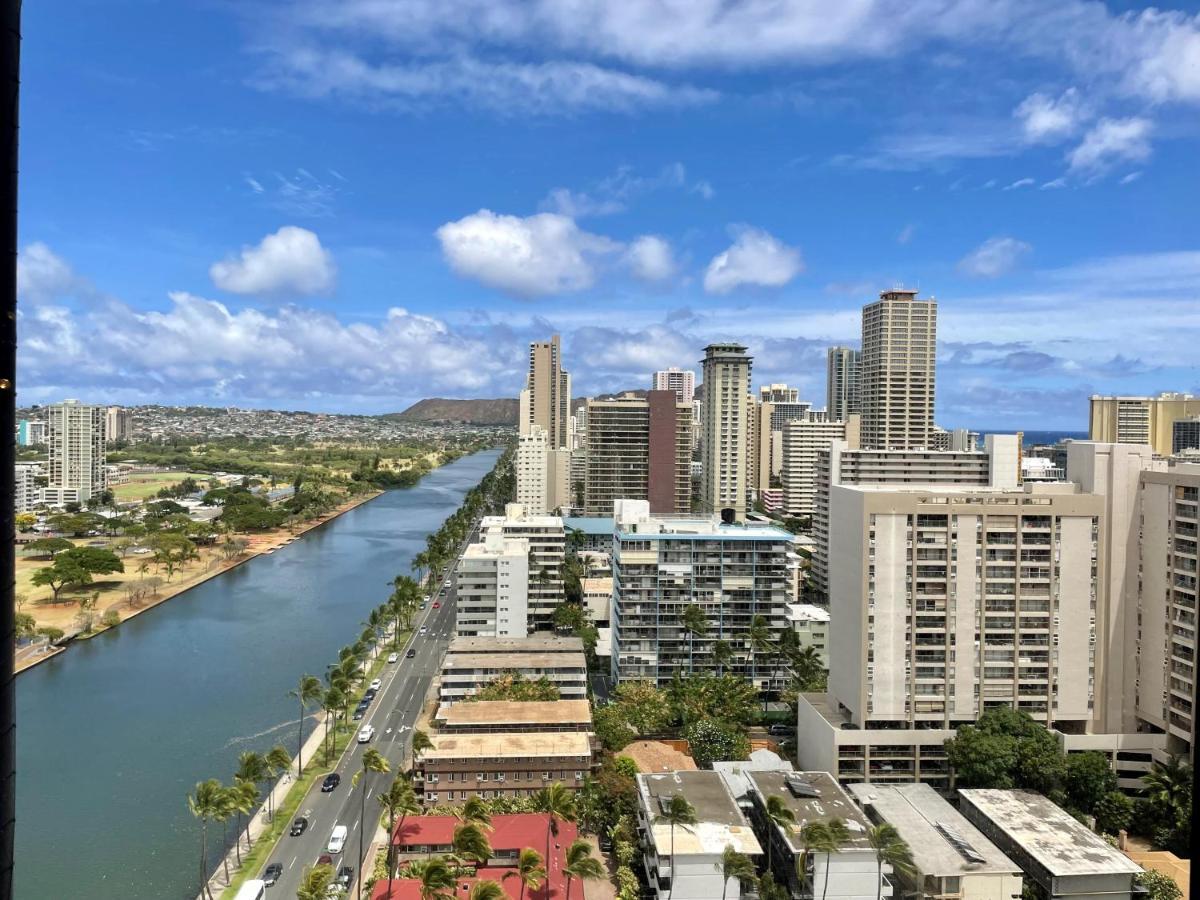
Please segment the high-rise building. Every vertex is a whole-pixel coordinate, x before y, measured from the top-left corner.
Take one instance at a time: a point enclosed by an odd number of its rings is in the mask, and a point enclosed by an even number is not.
[[[704,512],[716,513],[732,508],[735,519],[744,519],[747,504],[750,443],[752,425],[749,400],[752,358],[746,353],[747,347],[737,343],[714,343],[706,347],[703,362],[703,423],[701,501]]]
[[[849,414],[861,412],[860,385],[860,376],[861,356],[860,351],[848,347],[837,346],[827,349],[826,405],[830,419],[837,421],[846,421]]]
[[[676,367],[672,367],[666,370],[661,370],[654,373],[651,389],[658,391],[670,390],[675,392],[679,401],[689,403],[694,399],[695,387],[695,373],[690,370],[682,370]]]
[[[1172,454],[1180,454],[1190,450],[1200,450],[1200,416],[1175,420],[1172,427]]]
[[[787,423],[810,415],[811,403],[799,400],[799,389],[780,384],[760,387],[759,400],[751,402],[753,449],[751,456],[751,486],[761,498],[762,493],[779,484],[782,467],[783,430]]]
[[[749,629],[755,616],[762,616],[773,635],[788,627],[788,573],[792,536],[779,528],[761,525],[725,525],[714,515],[691,518],[659,518],[650,515],[647,501],[618,501],[614,506],[615,532],[613,541],[612,672],[615,679],[646,679],[664,687],[680,669],[715,674],[719,667],[753,681],[757,686],[779,688],[785,676],[781,669],[749,646]],[[709,622],[706,634],[690,638],[679,621],[684,608],[696,604]],[[723,664],[714,656],[714,644],[722,640],[731,647],[732,659]]]
[[[47,425],[44,421],[21,419],[17,425],[16,436],[17,444],[21,446],[32,446],[46,443],[47,437]]]
[[[41,463],[19,462],[15,464],[15,512],[19,513],[32,511],[40,500],[36,479],[41,475]]]
[[[106,442],[128,441],[132,440],[134,432],[133,425],[133,415],[131,411],[125,408],[117,406],[109,406],[106,410]]]
[[[86,503],[91,497],[105,490],[105,407],[82,404],[76,400],[67,400],[47,407],[47,439],[49,450],[47,471],[48,483],[43,495],[47,504],[60,505],[73,502]]]
[[[1159,455],[1168,456],[1173,452],[1173,425],[1176,420],[1200,416],[1200,397],[1184,393],[1161,393],[1157,397],[1119,396],[1105,396],[1093,395],[1090,400],[1089,440],[1108,443],[1150,444]]]
[[[531,343],[529,355],[529,371],[526,385],[527,399],[523,398],[526,419],[522,429],[528,431],[529,426],[536,425],[544,429],[548,436],[548,446],[553,449],[570,446],[569,426],[571,389],[569,375],[563,368],[559,335],[553,335],[550,341]]]
[[[782,432],[782,454],[781,479],[783,491],[783,510],[785,515],[797,518],[812,517],[817,489],[817,466],[820,453],[829,449],[833,441],[844,441],[847,447],[857,449],[860,438],[860,422],[858,414],[851,414],[848,421],[822,421],[805,418],[788,422]]]
[[[860,377],[862,421],[862,445],[869,449],[931,448],[934,425],[937,305],[935,300],[917,300],[917,291],[895,289],[881,292],[879,300],[864,306],[862,314],[862,343]]]
[[[538,515],[527,511],[518,503],[506,504],[504,516],[484,516],[480,524],[480,534],[496,529],[507,539],[525,539],[529,546],[528,581],[528,624],[530,630],[550,630],[553,626],[553,612],[564,600],[563,564],[565,556],[566,536],[562,518],[551,515]]]
[[[674,390],[652,390],[643,398],[629,394],[613,399],[587,401],[588,424],[585,487],[585,515],[606,516],[612,513],[614,499],[644,499],[649,501],[651,513],[687,513],[691,507],[691,402],[680,401]]]
[[[540,426],[532,425],[527,433],[519,435],[515,458],[516,501],[532,514],[544,515],[552,511],[549,502],[552,491],[548,482],[548,457],[547,434]]]
[[[758,401],[783,404],[799,402],[799,389],[791,387],[785,384],[773,383],[766,386],[761,386]]]
[[[481,540],[468,546],[459,560],[455,571],[456,615],[455,632],[460,637],[524,637],[528,634],[529,542],[525,539],[505,537],[502,527],[494,525],[483,532]]]

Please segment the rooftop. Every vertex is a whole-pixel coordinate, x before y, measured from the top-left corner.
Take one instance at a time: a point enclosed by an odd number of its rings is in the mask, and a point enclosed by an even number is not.
[[[506,759],[540,757],[587,757],[592,753],[588,734],[584,732],[542,732],[538,733],[499,733],[440,735],[431,735],[433,747],[420,755],[423,760],[469,759]]]
[[[511,701],[482,701],[441,705],[435,716],[436,721],[448,727],[503,725],[566,724],[591,723],[592,719],[589,703],[585,700],[560,700],[527,702]]]
[[[787,617],[789,621],[799,621],[830,622],[830,612],[824,608],[809,604],[787,604]]]
[[[614,530],[614,519],[610,517],[564,517],[562,521],[567,531],[576,530],[588,535],[599,536],[611,536]]]
[[[684,752],[663,741],[643,740],[633,742],[620,751],[619,755],[632,759],[641,772],[654,773],[697,769],[694,759]]]
[[[779,796],[795,816],[796,831],[786,835],[789,844],[796,853],[803,849],[797,833],[807,824],[814,822],[827,822],[835,818],[843,819],[850,833],[850,838],[844,846],[847,850],[868,847],[867,831],[870,824],[861,811],[828,772],[751,771],[746,774],[755,791],[765,798],[772,795]]]
[[[1037,861],[1054,877],[1077,875],[1139,873],[1141,868],[1044,796],[1029,791],[988,789],[965,789],[958,792],[962,803],[977,810]]]
[[[675,827],[674,852],[679,855],[711,854],[719,856],[728,845],[745,854],[759,854],[763,852],[750,826],[738,807],[719,773],[710,771],[681,771],[667,774],[647,774],[638,776],[638,788],[650,820],[655,847],[668,854],[671,846],[671,826],[657,819],[662,809],[660,801],[682,794],[694,809],[697,825]]]
[[[727,525],[714,518],[696,517],[672,519],[655,516],[646,521],[619,523],[617,537],[621,540],[659,539],[682,540],[723,540],[746,541],[781,540],[791,543],[793,538],[792,534],[778,527],[765,525]]]
[[[739,801],[748,796],[752,787],[747,774],[753,771],[780,771],[789,772],[793,770],[792,764],[770,750],[760,749],[751,752],[749,760],[739,761],[717,761],[712,764],[712,769],[721,775],[733,796]]]
[[[1020,873],[1020,868],[926,783],[892,785],[863,783],[850,785],[849,790],[876,820],[882,820],[894,826],[912,850],[915,864],[922,875],[947,876],[977,873]]]
[[[481,652],[475,653],[459,652],[446,655],[442,671],[484,669],[513,670],[515,671],[566,667],[586,670],[586,660],[581,649],[574,652],[563,653],[543,652]]]
[[[577,637],[562,637],[550,635],[532,635],[523,638],[465,637],[456,637],[450,643],[447,654],[472,653],[555,653],[583,652],[582,640]]]

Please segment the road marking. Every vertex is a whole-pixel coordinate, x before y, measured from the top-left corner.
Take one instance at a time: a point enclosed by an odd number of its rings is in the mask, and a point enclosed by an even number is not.
[[[356,820],[353,826],[350,830],[353,831],[357,829],[359,825],[361,820]]]
[[[298,859],[298,855],[293,857],[293,860],[289,864],[288,869],[289,869],[294,866]]]

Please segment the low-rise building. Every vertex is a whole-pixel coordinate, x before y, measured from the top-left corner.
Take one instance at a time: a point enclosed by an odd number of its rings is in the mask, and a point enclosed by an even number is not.
[[[613,579],[611,575],[607,577],[595,577],[583,579],[581,584],[583,595],[584,606],[593,624],[606,627],[610,621],[613,584]]]
[[[719,773],[710,771],[678,771],[670,774],[638,774],[638,830],[642,840],[643,862],[649,887],[656,897],[680,900],[739,900],[741,893],[736,878],[725,882],[720,863],[725,848],[730,847],[752,858],[764,853],[752,828],[742,813]],[[682,795],[692,807],[697,821],[694,825],[673,827],[661,817],[675,795]]]
[[[830,612],[825,608],[809,604],[788,604],[787,609],[787,622],[796,634],[801,648],[812,646],[820,654],[822,665],[827,669],[829,665],[828,639]]]
[[[592,718],[589,701],[585,700],[561,700],[557,701],[481,701],[440,705],[432,721],[439,732],[447,734],[580,731],[589,733],[592,729]]]
[[[751,771],[746,774],[751,786],[751,819],[762,844],[770,844],[769,856],[776,882],[787,888],[793,898],[821,897],[825,900],[874,900],[893,896],[889,866],[885,864],[880,868],[877,856],[868,838],[869,824],[862,812],[828,772]],[[832,853],[806,853],[802,833],[805,826],[814,823],[828,823],[836,819],[844,824],[849,837]],[[767,817],[768,797],[779,797],[794,816],[795,828],[784,828]]]
[[[1041,794],[1020,790],[970,789],[959,791],[960,809],[965,817],[1020,867],[1027,877],[1038,886],[1049,900],[1068,897],[1074,900],[1119,900],[1133,896],[1135,877],[1143,871],[1137,864]]]
[[[593,765],[592,741],[586,732],[481,733],[430,735],[433,746],[418,756],[414,788],[428,806],[461,803],[473,796],[489,799],[532,796],[551,784],[560,783],[573,790],[582,786]]]
[[[1006,856],[958,811],[927,784],[886,785],[874,784],[855,784],[848,788],[873,824],[886,823],[893,827],[911,850],[915,871],[910,874],[895,872],[892,877],[896,895],[918,900],[1019,900],[1022,894],[1022,876],[1020,867]]]
[[[544,677],[557,687],[561,699],[585,699],[587,690],[587,664],[580,638],[542,635],[534,635],[524,638],[459,637],[452,641],[443,662],[440,684],[440,700],[444,703],[452,703],[474,694],[483,686],[503,676],[518,673],[531,681]]]
[[[32,511],[38,504],[40,500],[37,479],[42,474],[42,468],[39,463],[19,462],[14,465],[15,473],[15,512],[20,513]]]

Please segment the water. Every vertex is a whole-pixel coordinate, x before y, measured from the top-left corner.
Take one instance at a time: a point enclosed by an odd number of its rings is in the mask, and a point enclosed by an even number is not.
[[[341,647],[357,639],[367,613],[388,596],[392,577],[409,571],[410,559],[496,461],[500,451],[486,451],[434,471],[413,488],[392,491],[353,510],[270,555],[258,557],[18,677],[17,898],[145,899],[194,898],[199,886],[199,825],[187,810],[186,796],[196,782],[211,777],[230,782],[239,752],[266,749],[278,742],[296,752],[298,707],[287,694],[305,672],[320,676]]]

